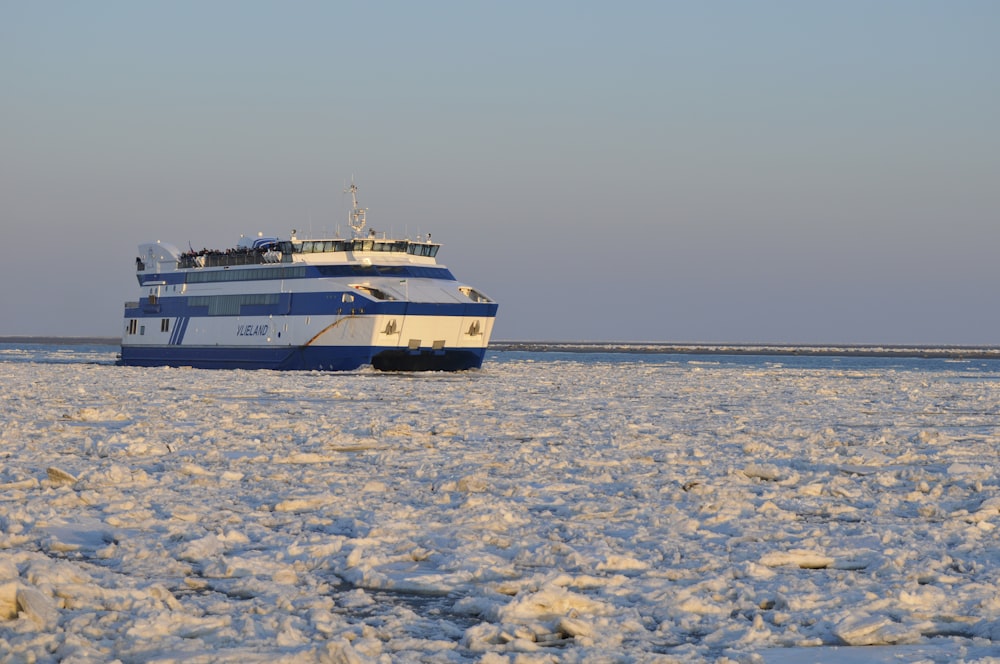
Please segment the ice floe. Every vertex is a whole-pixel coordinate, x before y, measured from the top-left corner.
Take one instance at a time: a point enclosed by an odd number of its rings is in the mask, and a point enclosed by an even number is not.
[[[734,661],[987,661],[1000,656],[1000,489],[1000,368],[987,361],[924,370],[916,359],[893,366],[781,366],[772,361],[719,361],[531,356],[512,352],[464,374],[294,373],[121,368],[101,361],[5,362],[0,475],[0,661],[447,662]]]

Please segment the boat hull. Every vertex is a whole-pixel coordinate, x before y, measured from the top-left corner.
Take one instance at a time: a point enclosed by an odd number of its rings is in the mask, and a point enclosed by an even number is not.
[[[120,364],[126,366],[150,367],[163,366],[209,369],[257,369],[290,370],[350,371],[369,365],[381,371],[458,371],[481,368],[486,348],[417,349],[383,348],[364,346],[323,346],[275,347],[173,346],[122,346]]]

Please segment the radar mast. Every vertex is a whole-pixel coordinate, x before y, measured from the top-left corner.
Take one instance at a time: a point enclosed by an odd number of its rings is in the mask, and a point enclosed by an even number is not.
[[[349,215],[349,226],[353,229],[355,238],[360,236],[362,230],[366,224],[366,213],[367,209],[359,207],[357,196],[358,189],[352,178],[351,186],[345,190],[345,193],[350,193],[352,197],[352,209]]]

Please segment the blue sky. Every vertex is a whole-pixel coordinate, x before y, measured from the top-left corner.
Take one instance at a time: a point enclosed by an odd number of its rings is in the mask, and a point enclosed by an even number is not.
[[[124,301],[135,298],[134,245],[150,239],[202,246],[230,247],[242,232],[287,235],[291,228],[332,231],[346,219],[345,180],[356,177],[371,226],[403,235],[430,231],[444,245],[438,259],[501,303],[494,339],[826,343],[1000,344],[1000,185],[1000,4],[993,2],[434,2],[420,3],[246,2],[0,2],[0,223],[6,235],[0,334],[117,335]]]

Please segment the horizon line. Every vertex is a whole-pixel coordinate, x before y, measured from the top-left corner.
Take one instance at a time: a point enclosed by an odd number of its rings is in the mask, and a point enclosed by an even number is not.
[[[487,348],[494,351],[551,352],[574,352],[581,353],[598,351],[608,353],[758,355],[920,357],[951,359],[1000,359],[1000,345],[933,344],[825,343],[739,342],[604,341],[553,340],[496,340],[490,342]],[[93,336],[8,335],[0,337],[0,343],[13,344],[17,343],[120,346],[120,337]]]

